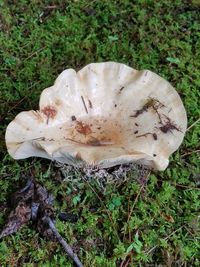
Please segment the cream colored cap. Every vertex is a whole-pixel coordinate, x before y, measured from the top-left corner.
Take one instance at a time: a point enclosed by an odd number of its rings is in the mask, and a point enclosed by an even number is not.
[[[77,72],[72,69],[65,70],[57,78],[54,85],[44,90],[41,95],[39,111],[29,111],[21,112],[8,126],[6,132],[6,143],[9,154],[15,159],[22,159],[33,156],[46,158],[64,163],[73,164],[82,161],[88,164],[105,168],[125,163],[136,162],[146,165],[158,170],[163,170],[167,167],[170,155],[177,150],[183,139],[187,125],[186,111],[177,92],[167,81],[149,70],[138,71],[123,64],[112,62],[104,63],[92,63]]]

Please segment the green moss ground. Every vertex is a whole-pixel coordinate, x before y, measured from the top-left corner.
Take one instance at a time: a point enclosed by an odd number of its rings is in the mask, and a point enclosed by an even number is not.
[[[200,157],[197,151],[200,146],[200,123],[195,124],[187,133],[181,148],[171,157],[168,169],[164,172],[152,173],[145,189],[138,194],[142,185],[136,181],[127,182],[118,188],[108,185],[105,192],[100,192],[98,186],[80,183],[75,186],[62,181],[58,169],[45,160],[37,159],[29,159],[15,162],[7,153],[4,140],[5,129],[9,122],[22,110],[37,109],[40,92],[52,84],[57,76],[62,70],[71,67],[77,70],[90,62],[115,61],[125,63],[137,69],[149,69],[169,80],[179,92],[187,110],[189,126],[200,118],[200,77],[199,73],[200,63],[200,2],[196,1],[158,1],[144,0],[132,1],[128,0],[110,1],[103,0],[89,1],[58,1],[44,1],[34,0],[0,1],[0,156],[0,228],[4,225],[8,213],[7,202],[12,192],[22,185],[30,174],[34,174],[38,181],[45,185],[55,195],[57,210],[64,210],[78,214],[80,218],[76,224],[62,222],[57,220],[58,229],[78,253],[85,266],[110,267],[119,266],[129,253],[132,257],[129,266],[200,266],[199,218],[200,202]],[[0,242],[0,266],[73,266],[57,243],[43,239],[28,225],[15,235],[6,238]],[[133,211],[129,223],[127,219],[133,205]]]

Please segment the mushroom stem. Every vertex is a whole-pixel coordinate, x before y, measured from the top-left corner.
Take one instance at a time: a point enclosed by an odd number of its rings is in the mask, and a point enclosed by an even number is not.
[[[45,219],[46,223],[48,224],[54,235],[57,239],[60,244],[61,244],[68,256],[73,260],[77,267],[83,267],[83,265],[80,261],[78,257],[73,251],[69,244],[67,244],[67,243],[58,232],[53,222],[50,217],[47,216]]]

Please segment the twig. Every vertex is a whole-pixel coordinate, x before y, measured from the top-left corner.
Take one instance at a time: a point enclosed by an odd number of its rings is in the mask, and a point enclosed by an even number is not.
[[[193,238],[194,236],[194,234],[189,230],[191,229],[189,229],[184,225],[183,227],[185,228],[188,233],[189,231],[189,233]]]
[[[128,254],[125,259],[121,262],[120,267],[127,267],[129,265],[130,261],[130,255]],[[129,256],[128,260],[127,261],[127,256]]]
[[[104,207],[112,224],[113,224],[113,227],[116,233],[116,235],[119,241],[120,241],[120,237],[119,236],[116,228],[115,227],[114,222],[112,218],[112,216],[109,211],[108,211],[106,206],[99,195],[98,194],[86,179],[83,177],[83,179],[88,185],[95,194],[100,201]]]
[[[82,95],[81,97],[85,110],[87,114],[88,112],[87,107],[85,103],[84,97]]]
[[[192,124],[188,127],[186,131],[188,131],[193,127],[199,122],[200,122],[200,118],[198,119]]]
[[[61,244],[68,256],[73,260],[77,267],[83,267],[83,265],[80,261],[78,257],[73,251],[72,249],[62,237],[58,232],[53,222],[50,217],[46,216],[48,217],[45,217],[45,220],[46,222],[49,226],[55,236],[60,244]]]
[[[200,188],[192,186],[179,184],[174,182],[172,182],[172,186],[173,185],[176,187],[185,188],[191,190],[200,190]],[[161,182],[167,181],[165,179],[161,179],[158,177],[157,176],[157,180]]]
[[[43,47],[39,49],[34,52],[31,53],[28,57],[23,60],[26,61],[32,57],[36,55],[38,54],[36,53],[38,53],[45,49],[45,47]]]
[[[125,257],[122,261],[120,265],[120,267],[124,267],[123,266],[125,262],[127,257]]]
[[[182,158],[191,154],[200,152],[200,149],[198,149],[193,151],[192,151],[184,153],[184,154],[180,156]]]
[[[25,96],[21,99],[9,110],[8,110],[7,114],[8,113],[10,112],[14,109],[20,104],[28,97],[26,96]]]
[[[51,5],[44,7],[44,9],[56,9],[58,7],[55,5]]]
[[[8,113],[9,113],[24,101],[27,97],[26,95],[25,97],[24,97],[18,101],[15,105],[4,114],[3,115],[0,119],[0,122],[4,120]]]
[[[33,179],[28,179],[28,180],[24,188],[23,188],[18,192],[21,194],[30,189],[31,186],[33,182]]]
[[[130,261],[130,256],[127,261],[127,257],[121,262],[120,267],[127,267],[129,265]],[[129,255],[128,254],[128,256],[129,256]]]
[[[141,193],[141,192],[146,184],[145,182],[144,185],[143,183],[139,190],[134,201],[134,202],[128,215],[127,222],[127,226],[128,224],[130,219],[133,212],[133,210],[136,204]],[[148,180],[150,173],[150,171],[149,171],[146,177],[146,180]],[[124,231],[124,235],[123,240],[125,237],[125,233]]]
[[[144,183],[140,188],[139,192],[137,194],[133,204],[131,208],[130,212],[128,216],[127,223],[128,223],[133,212],[133,210],[137,202],[141,192],[144,186]]]
[[[129,258],[124,266],[124,267],[128,267],[128,266],[130,262],[130,258]]]
[[[188,189],[193,190],[200,190],[200,188],[196,187],[188,186],[175,183],[171,183],[176,187],[184,188]]]
[[[165,236],[164,240],[168,240],[171,236],[185,226],[182,226],[180,227],[174,231],[166,237]],[[155,246],[151,248],[151,249],[146,252],[146,255],[148,255],[159,246],[157,245],[155,245]]]

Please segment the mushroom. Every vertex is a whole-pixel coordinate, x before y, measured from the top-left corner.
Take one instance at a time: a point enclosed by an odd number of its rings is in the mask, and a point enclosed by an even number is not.
[[[182,102],[176,90],[164,79],[149,70],[138,71],[123,64],[111,62],[93,63],[86,66],[78,72],[72,69],[64,70],[57,78],[54,85],[44,90],[41,95],[39,106],[39,111],[27,111],[19,113],[8,126],[6,132],[6,143],[9,154],[15,159],[22,159],[33,156],[46,158],[60,162],[74,165],[80,163],[106,168],[121,164],[136,162],[158,170],[164,170],[168,165],[170,155],[177,150],[183,139],[186,130],[187,122],[186,112]]]

